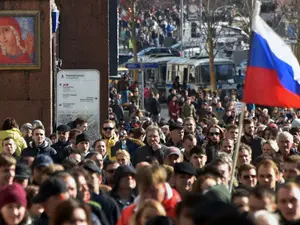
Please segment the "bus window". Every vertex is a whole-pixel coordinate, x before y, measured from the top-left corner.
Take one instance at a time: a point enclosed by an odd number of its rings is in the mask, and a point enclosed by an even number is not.
[[[187,83],[188,81],[188,68],[184,68],[183,75],[183,82]]]
[[[168,65],[167,68],[168,69],[167,72],[167,81],[170,82],[172,81],[172,65]]]
[[[202,83],[201,74],[201,70],[199,66],[197,67],[196,68],[196,72],[195,75],[196,73],[195,79],[196,77],[196,84],[198,84]]]
[[[217,81],[226,81],[230,79],[233,79],[234,77],[233,78],[235,70],[234,68],[236,67],[232,64],[223,64],[221,65],[217,65],[215,66],[216,76]]]
[[[191,83],[195,84],[196,79],[195,76],[195,67],[194,66],[190,66],[189,69],[189,75],[188,82]]]
[[[202,65],[200,70],[201,72],[200,74],[202,82],[205,83],[210,83],[210,74],[209,65]]]
[[[166,65],[161,65],[160,64],[159,69],[158,84],[166,84]]]
[[[174,82],[176,76],[178,76],[178,65],[174,65],[173,63],[172,68],[172,78],[171,82]]]
[[[195,84],[196,78],[195,77],[195,73],[190,73],[189,76],[189,83]]]

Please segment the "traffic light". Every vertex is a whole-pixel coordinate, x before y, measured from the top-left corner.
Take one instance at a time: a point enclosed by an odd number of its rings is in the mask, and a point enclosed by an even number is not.
[[[197,23],[193,22],[191,24],[191,36],[192,38],[196,38],[197,36]]]

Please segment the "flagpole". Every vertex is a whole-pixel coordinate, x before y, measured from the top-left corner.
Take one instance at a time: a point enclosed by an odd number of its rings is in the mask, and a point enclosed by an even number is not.
[[[231,176],[230,180],[229,189],[230,193],[232,193],[233,187],[233,183],[234,181],[236,168],[238,156],[241,140],[242,133],[243,129],[243,125],[245,109],[245,103],[243,103],[242,106],[242,110],[240,114],[239,120],[238,135],[237,140],[237,144],[236,144],[234,153],[233,158],[233,162],[231,172]]]
[[[232,166],[230,183],[229,186],[229,190],[231,194],[233,189],[233,184],[235,176],[237,161],[239,153],[239,150],[241,142],[241,138],[243,129],[243,125],[245,109],[246,104],[243,101],[242,111],[240,115],[239,122],[239,128],[238,133],[237,144],[236,144],[233,158],[233,162]],[[256,0],[252,0],[252,7],[254,7],[253,13],[251,21],[251,32],[249,49],[248,62],[250,59],[251,44],[252,36],[252,28],[253,18],[254,18],[259,15],[261,6],[261,2]]]

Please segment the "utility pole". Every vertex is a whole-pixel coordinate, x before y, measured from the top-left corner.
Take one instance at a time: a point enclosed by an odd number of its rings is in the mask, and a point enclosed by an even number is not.
[[[181,40],[181,53],[183,50],[183,35],[184,19],[184,7],[183,0],[180,0],[181,10],[181,30],[180,28],[181,34],[180,32]]]
[[[138,63],[137,54],[137,44],[135,28],[136,28],[136,19],[137,21],[136,14],[136,0],[131,0],[131,26],[132,34],[131,39],[133,50],[133,55],[134,63]],[[134,70],[133,73],[133,79],[134,81],[138,81],[138,70]]]
[[[214,92],[216,89],[216,78],[214,68],[214,56],[213,33],[213,17],[214,17],[213,13],[210,8],[210,0],[208,0],[207,3],[207,9],[206,11],[208,15],[207,18],[207,30],[208,28],[207,35],[207,40],[209,59],[210,77],[211,92],[212,91]]]

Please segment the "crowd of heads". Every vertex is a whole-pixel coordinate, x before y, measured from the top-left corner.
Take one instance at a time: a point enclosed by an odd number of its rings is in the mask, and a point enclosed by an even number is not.
[[[93,141],[87,133],[90,124],[83,117],[58,126],[55,132],[49,135],[42,122],[38,120],[19,126],[14,118],[6,118],[0,131],[1,150],[0,157],[0,224],[79,224],[142,225],[161,224],[190,225],[221,224],[225,220],[230,220],[234,224],[292,224],[300,221],[300,158],[299,151],[300,129],[299,110],[272,108],[250,105],[245,106],[244,118],[239,117],[239,113],[236,108],[239,96],[237,91],[213,93],[200,89],[196,91],[185,91],[173,89],[168,97],[169,119],[161,117],[161,104],[156,94],[152,95],[144,102],[150,106],[148,111],[141,111],[139,105],[129,101],[131,96],[123,96],[125,92],[120,93],[120,100],[127,97],[127,102],[117,104],[131,111],[129,119],[118,117],[112,108],[108,119],[102,123],[99,139]],[[238,122],[242,119],[243,129],[239,130]],[[241,137],[240,143],[237,147],[239,132]],[[234,187],[230,193],[230,184]],[[235,156],[238,162],[233,163]],[[176,99],[184,99],[182,103]]]

